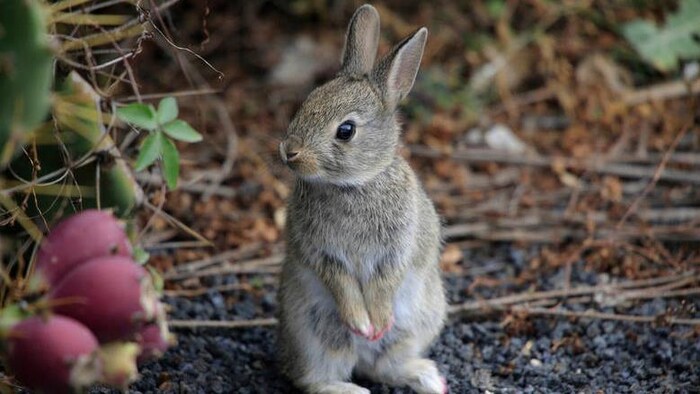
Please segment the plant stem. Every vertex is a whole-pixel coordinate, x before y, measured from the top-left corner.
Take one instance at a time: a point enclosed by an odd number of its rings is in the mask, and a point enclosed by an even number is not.
[[[92,1],[93,0],[62,0],[57,2],[50,5],[48,10],[53,13],[66,9],[78,6],[85,3]]]
[[[56,13],[51,16],[47,22],[49,24],[54,24],[58,23],[76,25],[90,25],[113,26],[120,26],[132,18],[128,15],[108,14],[101,14],[97,15],[93,14],[71,13]]]
[[[92,47],[101,45],[140,35],[145,31],[143,25],[138,24],[130,27],[107,31],[71,41],[63,43],[61,48],[62,52],[70,51],[88,47]]]
[[[0,194],[0,203],[7,211],[9,213],[16,216],[18,222],[37,243],[41,241],[43,237],[42,233],[39,229],[25,213],[15,202],[12,198],[4,194]]]

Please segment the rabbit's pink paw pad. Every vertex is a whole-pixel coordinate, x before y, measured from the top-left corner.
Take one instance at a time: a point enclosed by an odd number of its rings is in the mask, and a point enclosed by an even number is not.
[[[371,323],[369,326],[362,328],[355,327],[349,324],[345,324],[350,330],[353,334],[366,338],[371,340],[375,335],[375,330],[373,325]]]
[[[388,325],[382,329],[375,332],[375,334],[370,338],[370,341],[377,341],[381,339],[386,333],[390,331],[394,324],[395,320],[393,314]]]

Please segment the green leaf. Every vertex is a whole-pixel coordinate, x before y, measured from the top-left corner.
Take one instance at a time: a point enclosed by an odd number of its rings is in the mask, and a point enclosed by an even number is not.
[[[151,276],[152,281],[154,288],[158,294],[162,294],[164,289],[164,280],[162,276],[154,267],[150,266],[146,266]]]
[[[256,276],[249,279],[249,283],[252,287],[256,289],[260,289],[264,288],[264,282],[262,278],[258,276]]]
[[[166,181],[168,188],[172,190],[176,187],[179,174],[179,168],[180,160],[178,151],[173,142],[168,138],[161,138],[162,160],[162,173]]]
[[[684,59],[688,60],[700,58],[700,42],[693,36],[700,35],[700,1],[694,0],[682,0],[678,11],[674,14],[670,14],[662,27],[648,21],[640,20],[629,22],[622,27],[623,34],[643,59],[651,64],[659,70],[665,72],[677,69],[679,60]]]
[[[187,122],[180,120],[175,120],[171,122],[164,125],[164,132],[174,139],[186,142],[198,142],[202,140],[202,135],[192,128]]]
[[[140,247],[134,247],[133,250],[133,257],[134,261],[142,265],[146,264],[150,258],[150,254],[142,248]]]
[[[161,141],[165,139],[160,132],[155,132],[148,135],[144,140],[140,148],[139,154],[136,161],[135,166],[136,172],[141,171],[151,165],[158,157],[161,153],[162,147],[162,143]]]
[[[5,307],[0,310],[0,337],[6,337],[6,336],[14,325],[18,323],[22,320],[27,317],[28,314],[18,304],[12,304]]]
[[[176,119],[178,115],[178,108],[176,100],[174,97],[166,97],[159,102],[157,114],[157,119],[159,124],[163,125]]]
[[[117,109],[116,114],[118,118],[137,127],[143,128],[149,130],[153,130],[157,128],[156,112],[153,106],[139,103],[133,103]]]
[[[505,12],[507,8],[506,2],[503,0],[487,0],[486,4],[486,9],[489,15],[494,19],[499,19]]]

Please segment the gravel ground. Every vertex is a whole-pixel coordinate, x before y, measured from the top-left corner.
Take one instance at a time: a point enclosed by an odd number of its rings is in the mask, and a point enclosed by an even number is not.
[[[529,318],[518,324],[503,325],[502,318],[494,317],[489,320],[462,317],[451,320],[429,353],[449,379],[450,393],[483,393],[487,392],[548,393],[598,392],[611,393],[689,393],[700,392],[700,342],[691,327],[660,327],[647,324],[581,319]],[[290,384],[279,374],[275,358],[275,328],[233,329],[203,329],[178,331],[179,345],[158,361],[144,366],[141,380],[130,387],[133,393],[295,393]],[[179,319],[245,319],[273,315],[275,306],[273,287],[259,298],[247,293],[236,294],[235,300],[216,292],[192,299],[169,299],[173,317]],[[465,257],[472,262],[473,272],[483,275],[490,267],[497,271],[489,276],[502,279],[518,273],[527,260],[522,252],[501,246],[495,253],[474,252]],[[653,300],[606,311],[639,314],[657,314],[681,306],[677,301]],[[474,280],[470,274],[446,278],[448,297],[452,303],[469,300],[464,290]],[[594,284],[607,277],[586,271],[580,264],[574,267],[573,285]],[[537,279],[540,290],[551,288],[561,280],[562,272],[554,271]],[[410,393],[408,389],[397,389],[360,381],[375,393]],[[515,287],[499,286],[479,293],[483,296],[501,295],[519,289]],[[218,278],[215,283],[235,281],[235,278]],[[697,298],[692,300],[696,308],[700,303]]]

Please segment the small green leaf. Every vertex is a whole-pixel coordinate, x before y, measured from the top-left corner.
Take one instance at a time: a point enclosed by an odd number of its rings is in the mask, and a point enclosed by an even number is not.
[[[162,276],[154,267],[150,266],[146,266],[151,276],[152,281],[154,288],[158,294],[162,294],[163,293],[164,285],[164,280]]]
[[[494,19],[499,19],[504,14],[507,9],[506,1],[502,0],[487,0],[486,4],[486,9],[489,15]]]
[[[176,100],[174,97],[166,97],[159,102],[157,114],[158,122],[159,124],[163,125],[176,119],[178,115],[178,108]]]
[[[0,337],[5,337],[14,325],[18,323],[22,320],[28,315],[18,304],[12,304],[5,307],[0,310]]]
[[[149,260],[150,254],[142,248],[140,247],[134,247],[133,252],[133,257],[136,262],[142,265],[146,264]]]
[[[158,157],[161,153],[162,148],[162,144],[161,140],[165,139],[160,132],[155,132],[148,135],[144,140],[141,146],[135,165],[135,169],[137,172],[143,170],[152,164]]]
[[[179,154],[173,142],[168,138],[162,138],[161,142],[162,156],[162,172],[167,184],[168,188],[172,190],[176,187],[179,174]]]
[[[171,122],[164,125],[164,132],[174,139],[186,142],[198,142],[202,140],[202,135],[192,128],[187,122],[180,120],[175,120]]]
[[[249,282],[252,287],[256,289],[262,289],[264,286],[264,282],[262,278],[258,276],[256,276],[249,279]]]
[[[694,0],[682,0],[676,13],[669,14],[663,26],[659,26],[646,20],[636,20],[622,25],[622,33],[644,60],[651,64],[659,70],[666,72],[672,71],[677,68],[680,60],[690,60],[700,58],[700,42],[696,38],[700,33],[700,1]]]
[[[153,130],[157,127],[156,112],[153,106],[139,103],[133,103],[123,107],[117,108],[116,113],[118,118],[137,127],[144,128],[144,129]]]

